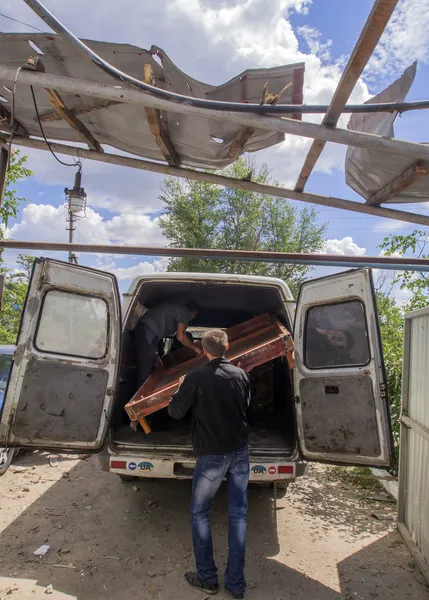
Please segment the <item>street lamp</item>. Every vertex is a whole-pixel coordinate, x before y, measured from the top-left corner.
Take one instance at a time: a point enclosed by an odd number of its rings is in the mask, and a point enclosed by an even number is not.
[[[65,206],[68,211],[67,221],[69,234],[69,243],[73,244],[74,232],[76,229],[76,220],[85,218],[86,214],[86,200],[87,196],[84,189],[81,185],[82,173],[81,165],[79,165],[75,177],[74,185],[72,189],[65,188],[65,194],[67,202]],[[77,258],[70,247],[69,254],[69,262],[72,263],[77,264]]]

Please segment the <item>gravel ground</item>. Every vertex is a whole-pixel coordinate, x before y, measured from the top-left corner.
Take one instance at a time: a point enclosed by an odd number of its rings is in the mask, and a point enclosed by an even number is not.
[[[47,453],[35,453],[16,458],[13,466],[0,481],[0,599],[38,600],[50,595],[53,599],[106,600],[140,599],[145,600],[204,600],[207,596],[189,588],[183,579],[183,573],[193,567],[188,512],[191,482],[169,480],[121,482],[119,477],[100,471],[96,456],[83,461],[69,456],[59,456],[57,466],[50,466]],[[284,498],[273,500],[272,490],[252,487],[249,492],[249,521],[247,571],[249,600],[284,600],[302,598],[313,600],[396,599],[429,600],[428,589],[395,527],[395,505],[387,502],[368,500],[368,492],[334,477],[326,466],[312,466],[305,477],[290,485]],[[221,573],[224,568],[227,548],[226,493],[222,489],[214,505],[212,519],[217,562]],[[50,544],[50,552],[39,559],[32,553],[43,544]],[[375,510],[387,519],[380,521],[371,516]],[[222,589],[218,596],[222,599],[228,597]],[[15,470],[17,466],[27,467],[24,471]]]

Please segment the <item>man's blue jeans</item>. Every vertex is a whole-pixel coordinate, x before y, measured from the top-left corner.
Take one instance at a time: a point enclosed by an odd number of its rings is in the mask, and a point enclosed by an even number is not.
[[[228,497],[229,528],[228,533],[228,561],[225,573],[225,583],[230,590],[236,593],[244,592],[246,587],[244,575],[247,521],[247,489],[249,477],[249,462],[248,447],[225,455],[208,455],[198,457],[194,471],[191,507],[193,545],[198,575],[200,579],[211,585],[218,584],[217,570],[213,557],[213,547],[209,516],[212,501],[225,476],[227,481]]]

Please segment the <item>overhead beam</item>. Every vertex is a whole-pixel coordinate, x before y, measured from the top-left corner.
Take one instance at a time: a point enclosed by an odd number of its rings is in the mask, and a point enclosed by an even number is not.
[[[227,187],[255,192],[330,207],[418,224],[429,227],[429,216],[422,215],[394,209],[369,205],[333,197],[301,192],[277,186],[262,184],[250,181],[228,177],[208,172],[184,168],[179,168],[155,162],[108,153],[99,153],[82,148],[51,142],[50,145],[54,152],[101,162],[169,175],[197,181],[203,181]],[[14,143],[21,146],[45,150],[50,150],[44,141],[31,138],[14,138]]]
[[[101,153],[104,152],[103,148],[84,124],[73,113],[65,104],[59,93],[54,89],[50,88],[46,88],[49,95],[49,103],[54,107],[56,111],[78,134],[81,140],[87,144],[90,149]]]
[[[327,112],[323,118],[322,125],[332,127],[336,125],[352,92],[371,56],[399,0],[376,0],[342,75]],[[327,142],[317,138],[311,146],[295,186],[296,191],[303,191],[310,175]]]
[[[235,123],[239,125],[267,131],[279,131],[293,135],[320,139],[331,142],[365,148],[377,149],[387,152],[405,155],[412,158],[429,160],[429,145],[382,137],[377,135],[343,129],[328,127],[308,122],[303,122],[292,119],[258,115],[238,112],[210,110],[162,99],[139,91],[130,87],[123,87],[116,85],[98,83],[43,73],[38,73],[27,71],[21,71],[17,84],[23,84],[59,90],[60,91],[139,105],[148,106],[173,113],[195,115],[210,119]],[[0,65],[0,79],[7,81],[13,81],[15,76],[15,70],[9,67]]]
[[[402,173],[374,194],[367,200],[367,204],[374,205],[379,205],[400,193],[415,182],[429,174],[429,169],[418,163],[416,163],[408,168]]]
[[[97,245],[90,244],[74,243],[73,248],[75,252],[134,255],[201,258],[213,260],[224,259],[246,261],[301,264],[309,264],[323,266],[351,266],[371,267],[395,270],[401,270],[425,272],[429,272],[429,259],[377,256],[343,256],[324,254],[273,252],[233,250],[214,249],[157,247],[149,246]],[[69,250],[71,244],[65,243],[30,241],[0,240],[0,248],[7,249],[54,251],[62,252]]]
[[[154,108],[145,107],[145,111],[150,130],[162,154],[169,165],[180,167],[180,160],[167,133],[159,110]],[[144,66],[144,76],[145,82],[151,85],[154,85],[154,80],[151,65],[146,63]]]
[[[69,109],[72,114],[76,117],[80,115],[90,113],[94,111],[101,110],[109,107],[115,105],[123,104],[122,102],[114,101],[110,101],[106,100],[106,101],[97,102],[92,104],[82,106],[71,109]],[[63,119],[62,115],[58,114],[57,110],[49,113],[46,113],[40,117],[41,123],[49,122],[53,122],[58,121]]]

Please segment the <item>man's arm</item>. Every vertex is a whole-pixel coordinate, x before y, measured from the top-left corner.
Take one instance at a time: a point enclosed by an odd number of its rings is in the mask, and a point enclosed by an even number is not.
[[[203,352],[202,348],[190,340],[186,333],[186,324],[179,322],[177,329],[177,338],[182,345],[194,351],[198,355],[202,354]]]
[[[190,374],[182,380],[177,391],[172,396],[168,409],[168,415],[175,419],[182,419],[187,414],[191,407],[196,393],[197,385],[194,377]]]

